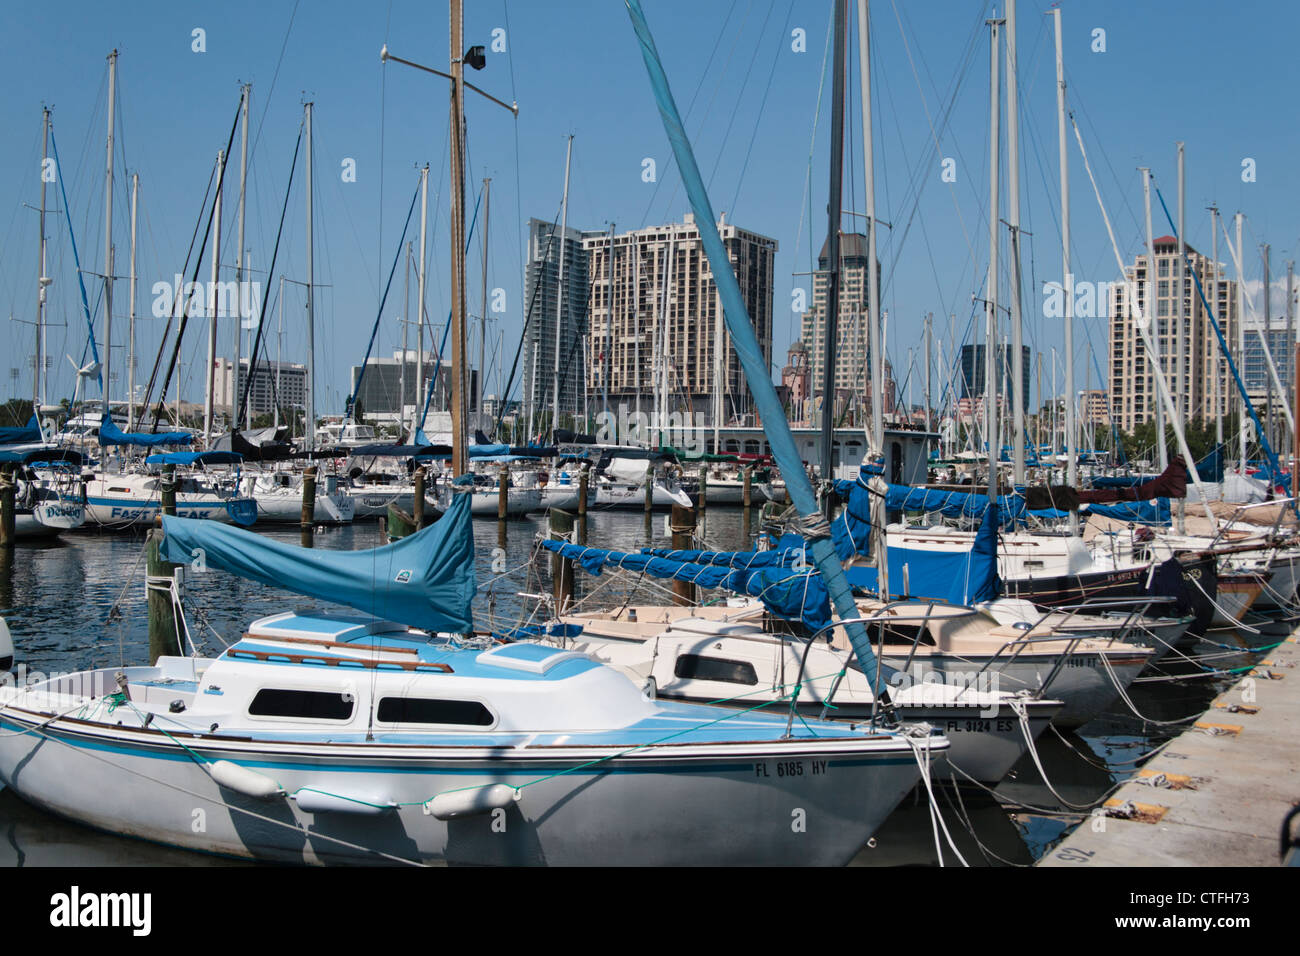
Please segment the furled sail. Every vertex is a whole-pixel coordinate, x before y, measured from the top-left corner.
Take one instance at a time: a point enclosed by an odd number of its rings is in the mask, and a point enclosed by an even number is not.
[[[215,522],[164,516],[160,556],[167,561],[184,564],[199,563],[257,581],[324,600],[344,604],[377,617],[436,632],[464,633],[472,629],[471,605],[476,591],[469,495],[456,495],[446,513],[435,523],[391,545],[362,551],[337,551],[300,548]]]
[[[142,447],[157,447],[166,445],[189,444],[193,441],[193,434],[189,432],[137,433],[125,433],[110,419],[105,419],[99,430],[99,442],[101,446],[120,445]]]

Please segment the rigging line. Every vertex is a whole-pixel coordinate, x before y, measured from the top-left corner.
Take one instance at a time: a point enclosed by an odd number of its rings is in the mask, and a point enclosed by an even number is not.
[[[775,72],[783,47],[784,40],[793,12],[795,0],[791,0],[784,23],[778,36],[778,42],[774,45],[776,50],[774,54],[767,81],[759,107],[758,116],[755,121],[754,127],[738,178],[731,208],[734,219],[744,178],[753,152],[754,145],[766,106]]]
[[[686,112],[685,117],[689,119],[699,95],[707,78],[710,65],[715,62],[718,49],[726,33],[737,4],[739,0],[733,0],[728,10],[711,51],[706,61],[706,66],[701,76]],[[657,178],[651,198],[641,219],[640,227],[644,228],[647,223],[660,187],[666,175],[670,172],[675,161],[675,157],[670,151],[667,165],[662,175]],[[733,53],[735,47],[733,42]]]
[[[255,154],[270,105],[283,61],[284,56],[300,2],[300,0],[295,0],[285,32],[276,66],[258,124],[250,149],[250,154]]]
[[[176,341],[160,395],[165,396],[172,377],[180,350],[184,332],[189,320],[191,299],[187,296],[184,310],[177,331]],[[242,105],[242,96],[241,102],[234,115],[225,151],[222,155],[221,170],[217,183],[218,193],[223,189],[226,170],[229,166],[229,156],[235,133],[238,127]],[[195,262],[191,282],[197,281],[197,276],[207,244],[215,211],[216,204],[215,199],[208,213],[208,223],[205,229],[197,258]],[[151,432],[156,433],[162,414],[161,404],[155,411]]]
[[[249,371],[245,380],[245,386],[240,401],[238,412],[232,424],[232,434],[239,431],[239,422],[245,419],[253,380],[255,376],[257,354],[261,344],[265,317],[270,303],[270,297],[263,297],[256,334],[249,358]],[[273,276],[277,260],[298,156],[305,128],[301,126],[297,138],[275,242],[267,275],[268,283],[272,283]],[[271,376],[273,383],[276,376]]]
[[[736,108],[732,111],[722,138],[708,184],[711,185],[726,150],[726,145],[740,109],[740,105],[742,101],[750,79],[753,75],[753,70],[746,70],[740,91],[736,99]],[[777,1],[771,0],[767,13],[759,31],[759,40],[757,45],[761,47],[762,39],[765,34]],[[738,31],[737,41],[740,39]]]

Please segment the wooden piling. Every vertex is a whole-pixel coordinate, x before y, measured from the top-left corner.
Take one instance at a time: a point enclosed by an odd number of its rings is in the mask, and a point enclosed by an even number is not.
[[[574,586],[574,574],[571,560],[554,553],[552,558],[553,592],[557,616],[566,612],[573,602]],[[559,509],[553,509],[548,512],[549,522],[549,540],[570,541],[573,528],[573,515]]]
[[[308,530],[313,526],[316,488],[316,479],[318,471],[317,466],[310,466],[304,471],[303,480],[303,488],[301,518],[301,525],[303,529]]]
[[[742,499],[743,507],[748,510],[752,507],[752,489],[753,465],[746,465],[743,469],[743,497]]]
[[[148,534],[146,563],[147,583],[148,629],[151,667],[160,656],[178,656],[181,652],[176,613],[170,588],[171,582],[180,566],[161,560],[159,553],[163,535],[161,529],[151,529]]]
[[[16,519],[15,506],[16,484],[14,469],[14,465],[6,464],[0,468],[0,548],[13,548],[16,540]]]
[[[703,515],[707,508],[708,480],[708,467],[706,465],[700,468],[698,485],[697,506],[698,512]]]
[[[694,509],[678,505],[672,505],[670,524],[672,534],[671,545],[674,550],[685,550],[692,547],[696,518]],[[689,582],[674,580],[672,583],[673,603],[678,606],[693,606],[696,602],[696,590],[694,585]]]
[[[161,511],[163,515],[175,516],[177,512],[176,507],[176,490],[175,465],[168,464],[163,467],[163,475],[160,490]]]
[[[413,478],[414,482],[414,488],[412,516],[414,526],[417,531],[425,526],[425,489],[426,471],[424,466],[420,466],[415,469]]]
[[[589,467],[585,463],[581,468],[578,485],[579,493],[577,510],[578,514],[578,539],[580,544],[586,546],[588,534],[588,521]]]
[[[508,518],[508,478],[507,467],[502,464],[498,479],[498,521],[503,522]]]
[[[644,489],[644,510],[647,515],[652,511],[653,503],[653,465],[647,465]]]

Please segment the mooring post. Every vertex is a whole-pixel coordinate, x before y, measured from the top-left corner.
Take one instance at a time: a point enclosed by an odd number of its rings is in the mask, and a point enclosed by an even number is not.
[[[176,490],[175,465],[169,464],[163,467],[160,498],[162,514],[172,516],[177,515],[176,504]]]
[[[14,466],[10,464],[0,465],[0,548],[14,548],[16,537],[15,497],[16,491],[16,484]]]
[[[644,511],[648,514],[652,511],[653,503],[653,465],[647,465],[644,489]]]
[[[301,518],[301,526],[305,529],[310,529],[314,523],[314,517],[316,486],[316,480],[318,472],[317,466],[313,465],[304,470]]]
[[[502,464],[498,479],[498,521],[503,522],[508,518],[508,470],[506,465]]]
[[[701,466],[699,474],[697,502],[697,509],[701,517],[707,508],[708,482],[708,466],[705,464]]]
[[[589,465],[585,462],[581,468],[578,482],[579,492],[577,511],[579,519],[578,525],[579,543],[585,546],[587,542],[588,526],[588,513]]]
[[[572,560],[555,553],[552,558],[553,591],[556,616],[566,613],[573,600],[574,586],[574,578]],[[570,543],[573,529],[573,515],[559,509],[550,509],[549,514],[549,540],[561,541]]]
[[[752,487],[753,465],[746,465],[743,469],[743,507],[748,510],[752,505]]]
[[[161,529],[153,528],[148,532],[146,566],[148,622],[150,665],[155,664],[160,656],[179,656],[181,651],[177,622],[178,613],[174,603],[172,588],[174,581],[178,586],[177,571],[183,566],[164,561],[160,557],[160,545],[164,535]]]
[[[674,550],[686,550],[692,547],[696,518],[696,513],[694,509],[679,505],[673,505],[670,518],[671,526],[671,545]],[[678,606],[693,606],[695,602],[695,586],[690,582],[674,580],[672,583],[673,603]]]
[[[412,514],[415,530],[421,530],[425,525],[425,489],[426,471],[424,466],[418,466],[414,472],[414,490]]]

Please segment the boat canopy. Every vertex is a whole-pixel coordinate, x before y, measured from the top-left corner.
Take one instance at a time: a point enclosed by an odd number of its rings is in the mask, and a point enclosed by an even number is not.
[[[238,464],[243,462],[243,456],[235,452],[214,450],[203,452],[176,452],[151,455],[146,457],[145,462],[150,465],[196,465]]]
[[[543,547],[561,556],[578,562],[589,574],[598,575],[606,568],[617,568],[648,574],[653,577],[689,582],[704,588],[722,588],[759,598],[769,611],[787,620],[801,621],[814,632],[831,623],[829,593],[820,575],[810,565],[792,566],[773,565],[740,567],[675,560],[650,554],[621,552],[547,540],[541,542]]]
[[[43,466],[58,467],[63,465],[79,468],[83,462],[82,454],[74,450],[54,447],[42,447],[18,451],[0,451],[0,463],[13,463],[39,467]]]
[[[343,551],[302,548],[212,521],[163,516],[162,559],[185,564],[201,559],[207,567],[228,571],[241,577],[335,603],[341,603],[374,616],[430,631],[464,633],[473,629],[471,605],[476,592],[469,495],[455,496],[447,512],[431,525],[390,545],[369,550]]]
[[[100,446],[118,445],[144,447],[158,447],[166,445],[180,445],[193,443],[193,433],[180,431],[156,433],[125,433],[110,419],[106,419],[101,425],[98,434]]]
[[[0,445],[39,442],[44,439],[37,419],[34,414],[25,427],[0,427]]]

